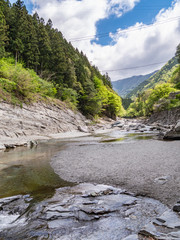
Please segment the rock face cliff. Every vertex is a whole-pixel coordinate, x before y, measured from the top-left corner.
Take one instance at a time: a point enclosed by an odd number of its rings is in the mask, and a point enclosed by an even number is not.
[[[85,121],[87,120],[81,113],[72,111],[73,110],[69,109],[63,104],[56,105],[51,103],[47,104],[43,102],[35,103],[31,105],[25,105],[24,103],[22,107],[12,105],[5,102],[0,102],[0,139],[9,138],[9,139],[16,138],[28,137],[32,135],[40,136],[46,136],[50,134],[54,134],[64,132],[78,130],[79,127],[87,129]]]
[[[151,117],[149,119],[149,123],[153,123],[156,122],[167,125],[172,125],[176,124],[177,121],[180,120],[180,107],[176,108],[174,108],[169,110],[165,110],[160,112],[157,112],[151,115]]]

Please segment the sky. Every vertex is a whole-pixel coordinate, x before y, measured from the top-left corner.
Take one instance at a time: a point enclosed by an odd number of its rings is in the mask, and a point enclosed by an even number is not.
[[[180,0],[106,0],[25,0],[24,2],[30,14],[38,11],[39,16],[44,18],[46,22],[50,18],[53,23],[53,27],[61,31],[64,37],[71,42],[73,46],[81,50],[86,54],[92,65],[96,65],[103,74],[107,72],[113,81],[137,75],[147,74],[161,68],[165,63],[175,55],[177,45],[180,43]],[[11,0],[11,4],[16,1]]]

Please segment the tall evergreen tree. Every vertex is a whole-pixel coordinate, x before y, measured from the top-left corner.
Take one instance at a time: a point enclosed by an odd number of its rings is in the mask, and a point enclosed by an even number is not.
[[[23,59],[25,63],[28,68],[32,68],[36,71],[37,71],[37,67],[39,64],[39,55],[38,40],[36,31],[35,26],[34,26],[32,17],[29,14],[27,17],[27,24],[25,29],[24,30],[23,45],[24,43]]]
[[[41,20],[37,19],[38,21],[37,35],[38,39],[38,46],[40,54],[39,60],[39,64],[40,68],[39,67],[39,72],[42,76],[44,70],[46,70],[47,65],[48,67],[49,57],[51,52],[50,41],[48,34],[45,27],[44,20],[43,18],[39,19]]]
[[[0,57],[4,56],[5,52],[5,44],[7,40],[7,27],[4,13],[5,9],[4,6],[5,2],[3,1],[1,2],[0,3]]]
[[[15,57],[16,62],[20,60],[21,58],[21,54],[23,53],[24,49],[24,39],[25,37],[24,32],[28,25],[27,18],[28,13],[27,12],[26,8],[23,1],[19,0],[16,0],[18,1],[14,4],[13,5],[11,9],[11,15],[9,21],[10,28],[9,31],[9,42],[8,51],[12,52]]]

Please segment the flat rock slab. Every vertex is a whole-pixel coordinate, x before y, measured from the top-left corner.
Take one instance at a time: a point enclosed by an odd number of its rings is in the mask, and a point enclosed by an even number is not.
[[[51,198],[36,204],[29,204],[30,196],[17,196],[7,199],[1,199],[0,203],[1,207],[0,213],[0,217],[4,215],[9,220],[7,226],[0,221],[0,239],[7,240],[11,239],[15,240],[24,239],[56,239],[63,240],[67,239],[75,240],[79,239],[98,240],[103,240],[107,239],[116,240],[127,240],[146,239],[146,237],[154,237],[154,239],[179,239],[179,230],[178,228],[180,219],[178,214],[172,211],[158,201],[148,198],[140,197],[136,197],[132,194],[120,189],[105,185],[81,184],[74,187],[61,188],[56,190],[56,194]],[[16,212],[12,211],[16,204]],[[170,230],[165,234],[167,228]],[[19,204],[21,206],[18,211]]]

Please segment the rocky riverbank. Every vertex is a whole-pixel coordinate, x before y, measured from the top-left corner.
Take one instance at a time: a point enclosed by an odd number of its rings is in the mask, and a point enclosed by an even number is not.
[[[31,202],[30,196],[17,196],[0,200],[0,239],[6,240],[33,239],[54,239],[62,240],[69,239],[73,240],[82,239],[100,240],[104,239],[123,240],[141,240],[145,239],[168,240],[178,240],[180,237],[180,217],[178,213],[171,210],[158,201],[148,198],[136,196],[124,190],[110,186],[89,184],[79,184],[74,187],[57,189],[55,195],[51,198],[33,206]]]
[[[37,144],[36,140],[42,139],[61,138],[83,136],[88,135],[99,129],[107,129],[117,127],[127,131],[134,129],[143,132],[147,130],[146,126],[147,124],[151,126],[151,130],[158,130],[164,133],[173,128],[172,127],[180,117],[180,108],[174,109],[170,111],[165,111],[154,115],[148,120],[134,120],[122,119],[116,122],[109,119],[102,119],[99,124],[93,124],[93,122],[87,119],[79,112],[70,110],[64,103],[60,102],[55,104],[51,103],[40,102],[29,105],[23,104],[22,107],[6,103],[1,101],[0,104],[0,150],[3,150],[7,148],[14,148],[18,146],[32,146]]]
[[[13,148],[17,146],[24,146],[36,144],[33,140],[42,139],[61,138],[83,136],[91,133],[94,129],[103,128],[107,125],[109,120],[95,126],[79,112],[75,112],[68,108],[64,104],[60,102],[56,104],[40,102],[29,105],[23,104],[22,107],[12,105],[5,102],[0,102],[0,150],[7,148]]]
[[[151,124],[156,122],[157,123],[164,125],[172,125],[176,124],[179,119],[180,121],[180,107],[176,107],[178,108],[169,109],[171,110],[166,110],[158,112],[153,113],[148,120],[148,123]]]
[[[77,129],[68,133],[58,133],[56,137],[63,136],[72,137],[72,133],[76,134],[83,133],[83,137],[72,141],[69,139],[59,153],[52,158],[51,164],[59,176],[66,181],[84,183],[73,187],[58,188],[54,196],[44,200],[38,201],[33,199],[33,195],[21,195],[0,199],[0,239],[4,240],[35,239],[39,240],[44,239],[74,240],[79,239],[100,240],[104,239],[121,240],[147,240],[151,239],[162,240],[176,240],[180,239],[180,234],[179,230],[180,226],[180,206],[179,202],[180,198],[180,187],[179,162],[180,150],[178,141],[169,142],[157,140],[156,134],[160,131],[167,131],[171,130],[172,126],[158,123],[147,125],[144,120],[134,119],[120,119],[117,121],[103,120],[95,127],[89,127],[85,119],[85,125],[76,125]],[[22,166],[16,164],[13,169],[16,171]],[[45,135],[41,137],[55,137],[54,135]],[[38,158],[39,167],[42,172],[42,166]],[[10,168],[8,166],[6,173],[9,174]],[[52,145],[48,145],[52,151]]]

